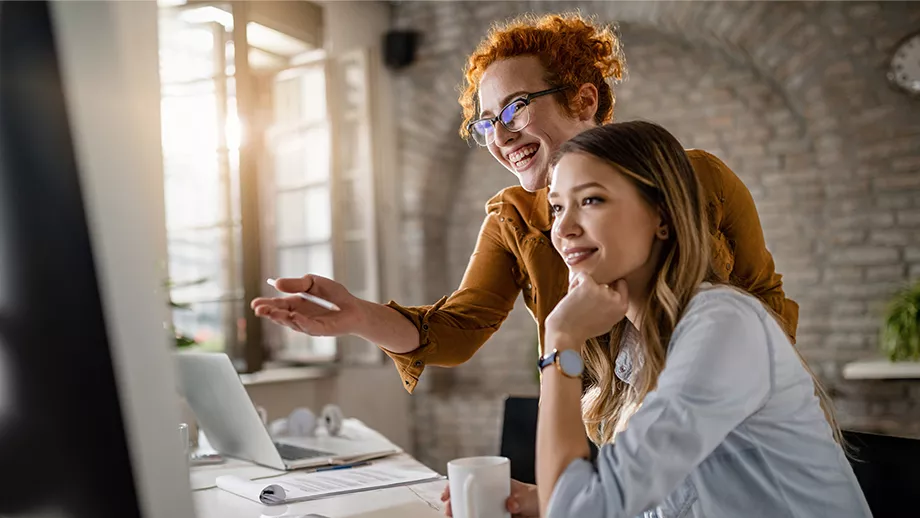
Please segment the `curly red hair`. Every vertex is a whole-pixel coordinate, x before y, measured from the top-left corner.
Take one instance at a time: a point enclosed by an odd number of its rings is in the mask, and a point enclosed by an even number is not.
[[[505,23],[494,25],[487,36],[469,57],[465,73],[466,85],[459,99],[464,117],[460,130],[461,137],[468,138],[467,124],[478,117],[477,99],[479,83],[486,69],[494,62],[509,58],[530,55],[538,57],[546,71],[546,80],[551,87],[569,85],[578,87],[586,83],[594,84],[598,91],[598,109],[594,119],[599,125],[612,120],[615,97],[609,79],[620,81],[626,72],[626,64],[620,39],[610,27],[598,25],[576,12],[538,16],[525,15]],[[555,94],[566,112],[573,116],[577,108],[575,104],[576,87]]]

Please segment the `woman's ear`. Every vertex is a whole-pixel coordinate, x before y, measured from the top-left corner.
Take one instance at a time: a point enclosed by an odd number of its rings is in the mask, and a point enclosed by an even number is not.
[[[576,115],[579,120],[584,121],[593,121],[598,109],[598,91],[594,84],[586,83],[579,88],[575,99],[576,105]]]
[[[670,233],[669,228],[668,221],[663,212],[659,209],[658,213],[659,217],[659,221],[658,226],[656,232],[656,237],[661,240],[665,240],[669,239]]]

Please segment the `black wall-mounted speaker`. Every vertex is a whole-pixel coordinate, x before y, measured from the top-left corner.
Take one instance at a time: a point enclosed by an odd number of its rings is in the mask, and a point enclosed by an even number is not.
[[[414,31],[404,30],[390,30],[384,36],[384,61],[387,67],[396,70],[401,69],[411,64],[414,60],[419,37],[418,33]]]

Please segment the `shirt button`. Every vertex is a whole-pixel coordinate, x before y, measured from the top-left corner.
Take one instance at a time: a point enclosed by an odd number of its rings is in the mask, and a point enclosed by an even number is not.
[[[415,361],[414,364],[415,367],[420,367],[422,366],[422,362],[420,361]]]
[[[532,284],[529,283],[527,286],[528,291],[529,290],[532,289]]]
[[[426,324],[425,324],[422,326],[423,330],[428,330],[429,328],[430,327]]]
[[[408,385],[409,385],[409,380],[405,380],[405,384]]]

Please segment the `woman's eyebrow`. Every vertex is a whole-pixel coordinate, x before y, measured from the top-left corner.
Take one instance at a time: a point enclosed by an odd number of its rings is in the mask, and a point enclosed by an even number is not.
[[[588,182],[586,183],[577,185],[570,190],[574,193],[581,191],[589,188],[596,187],[607,190],[601,183],[595,182]],[[548,194],[548,198],[558,197],[559,193],[551,191]]]
[[[511,102],[514,98],[522,96],[527,94],[528,92],[524,90],[520,90],[510,94],[504,97],[499,104],[500,106],[499,110],[503,109],[507,104]],[[484,117],[484,113],[487,111],[481,111],[479,115],[480,118]]]

